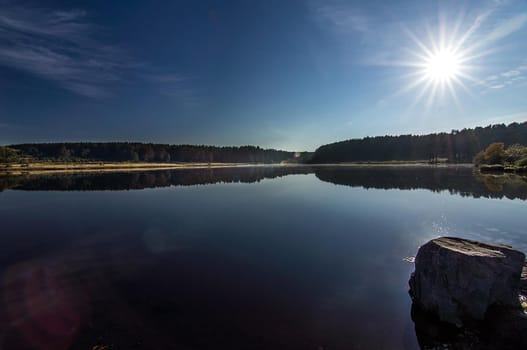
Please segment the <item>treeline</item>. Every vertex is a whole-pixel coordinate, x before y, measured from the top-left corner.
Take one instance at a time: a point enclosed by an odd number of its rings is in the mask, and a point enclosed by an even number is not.
[[[176,145],[145,143],[111,142],[90,143],[43,143],[11,145],[5,148],[16,151],[19,159],[25,157],[32,160],[73,161],[131,162],[174,162],[239,163],[279,163],[285,161],[291,161],[303,155],[292,152],[270,149],[265,149],[255,146],[229,147],[222,147],[199,145]]]
[[[527,122],[519,123],[491,125],[472,129],[453,130],[449,133],[437,133],[425,135],[408,135],[369,137],[344,141],[321,146],[314,153],[306,152],[300,153],[269,149],[263,149],[257,146],[223,147],[199,145],[176,145],[145,143],[113,142],[88,143],[43,143],[11,145],[6,147],[0,147],[0,163],[17,162],[28,162],[36,160],[65,161],[138,162],[194,162],[217,163],[325,163],[383,161],[418,161],[427,160],[431,162],[446,161],[453,163],[470,163],[478,153],[494,143],[503,143],[504,147],[520,144],[527,145]]]
[[[492,143],[501,142],[507,146],[515,144],[527,144],[527,122],[519,123],[491,125],[486,127],[477,127],[473,129],[453,130],[449,133],[437,133],[425,135],[411,135],[368,137],[361,139],[354,139],[330,144],[319,147],[315,152],[310,163],[332,163],[366,161],[383,161],[400,160],[404,161],[423,160],[435,161],[442,158],[455,163],[470,163],[476,154],[485,149]]]

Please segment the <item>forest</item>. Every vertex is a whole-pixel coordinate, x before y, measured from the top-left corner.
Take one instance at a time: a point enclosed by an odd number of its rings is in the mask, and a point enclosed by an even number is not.
[[[527,146],[527,122],[522,123],[500,124],[471,129],[453,130],[449,133],[437,133],[425,135],[410,135],[367,137],[362,139],[353,139],[320,146],[314,153],[306,152],[301,153],[270,149],[264,149],[257,146],[225,147],[198,145],[176,145],[145,143],[119,142],[36,143],[11,145],[0,148],[0,163],[17,162],[46,161],[73,162],[194,162],[217,163],[327,163],[381,161],[425,161],[436,162],[440,160],[452,163],[471,163],[476,158],[482,158],[481,153],[494,143],[502,144],[502,149],[518,144]],[[517,149],[513,146],[511,152]]]
[[[527,145],[527,122],[518,123],[490,125],[486,127],[478,127],[471,129],[453,130],[449,133],[437,133],[425,135],[409,135],[368,137],[361,139],[353,139],[320,146],[315,152],[309,163],[331,163],[369,161],[387,161],[398,160],[403,161],[426,160],[433,162],[442,158],[452,163],[471,163],[476,155],[493,143],[503,143],[506,147],[515,144]]]
[[[257,146],[223,147],[199,145],[176,145],[145,143],[113,142],[81,142],[77,143],[42,143],[10,145],[6,147],[0,147],[0,160],[5,162],[45,160],[66,162],[79,161],[124,162],[185,162],[228,163],[278,163],[286,161],[292,162],[305,155],[292,152],[270,149],[263,149]]]

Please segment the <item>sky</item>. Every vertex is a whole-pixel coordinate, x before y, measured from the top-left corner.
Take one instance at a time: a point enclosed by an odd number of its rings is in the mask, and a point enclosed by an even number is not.
[[[463,1],[323,1],[319,0],[183,1],[108,1],[86,0],[50,1],[0,0],[0,144],[72,141],[130,141],[181,144],[248,145],[299,151],[312,151],[322,144],[368,136],[429,133],[494,124],[527,121],[527,0]]]

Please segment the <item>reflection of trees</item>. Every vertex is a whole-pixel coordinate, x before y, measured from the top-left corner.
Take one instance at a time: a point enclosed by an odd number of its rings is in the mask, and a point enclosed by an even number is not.
[[[348,168],[315,168],[315,174],[320,180],[338,184],[356,187],[388,189],[428,189],[435,192],[444,191],[465,196],[494,198],[527,199],[527,178],[510,174],[501,176],[483,175],[473,168],[455,167],[442,168],[426,167],[416,167]]]
[[[517,196],[515,198],[527,199],[527,177],[513,174],[509,174],[505,173],[500,175],[486,174],[476,173],[475,176],[478,181],[483,182],[488,190],[495,193],[500,194],[509,198],[512,196]]]
[[[492,192],[502,192],[503,190],[504,179],[500,176],[482,176],[483,181],[488,190]]]
[[[220,183],[248,183],[257,182],[267,178],[273,178],[295,174],[315,173],[318,179],[336,184],[356,187],[386,189],[427,189],[435,192],[444,191],[465,196],[494,198],[527,199],[527,178],[511,174],[497,176],[482,174],[472,168],[456,167],[443,168],[431,167],[336,167],[272,166],[270,167],[245,167],[223,168],[188,169],[136,172],[79,174],[0,176],[0,189],[75,191],[108,190],[123,190],[175,186],[184,186]]]
[[[39,175],[12,175],[0,176],[0,190],[8,189],[29,190],[80,191],[103,190],[123,190],[175,186],[200,185],[218,183],[249,183],[261,181],[262,179],[279,177],[294,174],[302,174],[313,173],[310,167],[288,167],[276,166],[274,167],[240,167],[222,168],[188,169],[138,172],[67,174]]]

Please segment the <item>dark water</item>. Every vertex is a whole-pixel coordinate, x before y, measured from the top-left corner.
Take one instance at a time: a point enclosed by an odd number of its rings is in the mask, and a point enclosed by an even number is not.
[[[255,168],[185,170],[136,173],[57,176],[0,176],[0,274],[0,349],[89,349],[99,341],[121,349],[419,349],[406,283],[414,266],[402,258],[414,255],[420,245],[433,237],[450,235],[508,244],[526,252],[527,179],[515,176],[479,175],[469,168],[392,168],[376,169],[333,167],[259,167]]]

